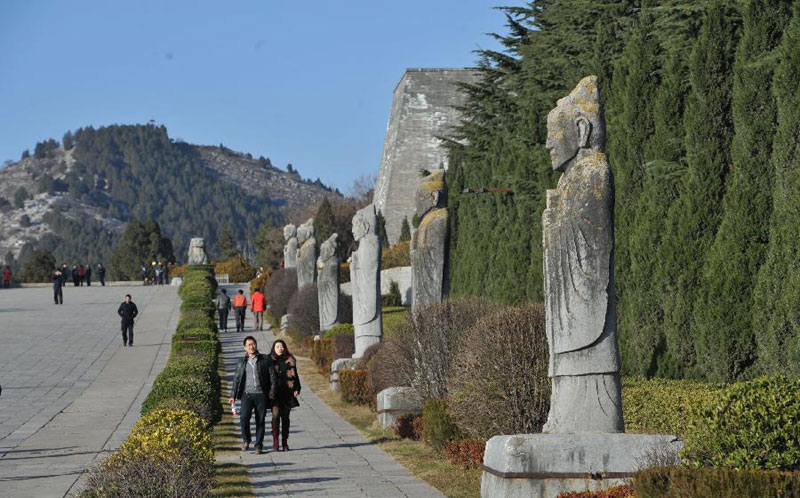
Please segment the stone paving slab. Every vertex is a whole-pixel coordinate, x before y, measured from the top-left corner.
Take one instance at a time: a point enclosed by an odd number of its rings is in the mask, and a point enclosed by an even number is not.
[[[271,436],[267,430],[264,447],[269,449],[268,453],[259,455],[249,452],[218,456],[218,460],[243,464],[248,467],[255,495],[259,497],[294,497],[298,496],[331,497],[443,497],[440,492],[414,476],[387,453],[363,437],[359,431],[343,419],[309,389],[304,388],[299,398],[300,406],[292,411],[289,444],[291,452],[272,452],[271,447]],[[220,335],[226,367],[226,381],[231,382],[235,361],[244,354],[242,343],[245,336],[252,335],[257,338],[260,351],[268,353],[275,338],[271,330],[253,331],[252,315],[248,314],[243,333],[230,332]],[[229,296],[239,287],[227,286]],[[303,374],[301,370],[299,374],[302,382]],[[254,432],[254,421],[250,427]]]
[[[179,305],[176,288],[167,286],[93,287],[66,287],[64,291],[64,305],[53,305],[51,288],[26,288],[0,291],[0,376],[3,392],[0,398],[0,497],[61,497],[77,490],[80,475],[123,441],[138,418],[142,401],[149,391],[155,377],[164,367],[170,348],[171,336],[177,324]],[[140,311],[135,327],[135,347],[123,348],[116,309],[126,293],[131,293]]]

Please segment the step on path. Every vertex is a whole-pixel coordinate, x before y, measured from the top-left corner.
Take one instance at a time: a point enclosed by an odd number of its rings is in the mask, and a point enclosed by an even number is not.
[[[255,496],[260,497],[384,497],[443,497],[440,492],[416,477],[384,451],[365,439],[358,430],[345,421],[305,386],[299,397],[300,407],[292,410],[289,444],[291,452],[273,452],[271,448],[270,415],[267,415],[267,427],[264,443],[266,454],[259,455],[249,452],[218,455],[218,461],[241,463],[248,468]],[[225,380],[231,384],[236,361],[244,354],[242,342],[247,335],[255,336],[261,352],[268,353],[275,338],[271,330],[253,331],[252,314],[248,312],[244,332],[235,333],[235,323],[231,315],[228,333],[220,334],[226,370]],[[238,286],[227,286],[229,296],[238,290]],[[251,430],[254,435],[255,425],[251,420]],[[301,383],[303,379],[303,371],[299,371]]]
[[[53,305],[51,288],[0,289],[0,383],[3,389],[0,399],[0,497],[65,497],[79,490],[81,474],[124,441],[139,416],[141,403],[149,392],[156,375],[163,369],[170,350],[172,334],[176,327],[180,305],[176,287],[163,286],[93,287],[64,288],[64,305]],[[122,347],[119,317],[116,312],[126,293],[130,293],[140,312],[135,324],[135,347]]]

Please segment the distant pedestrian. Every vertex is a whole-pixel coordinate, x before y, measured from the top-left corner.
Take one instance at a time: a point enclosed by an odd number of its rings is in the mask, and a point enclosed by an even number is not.
[[[165,285],[170,285],[169,272],[170,263],[165,261],[164,264],[164,281]]]
[[[280,451],[289,451],[288,441],[290,426],[290,409],[300,406],[297,397],[302,389],[296,365],[296,359],[289,351],[284,341],[279,339],[273,343],[270,355],[272,362],[272,367],[276,375],[276,385],[272,390],[275,394],[272,407],[272,425],[273,449]],[[279,425],[281,436],[281,448],[279,449],[278,443]]]
[[[3,287],[6,288],[10,288],[10,284],[12,276],[12,272],[10,266],[6,265],[3,271]]]
[[[237,399],[241,399],[240,422],[242,441],[242,451],[248,450],[251,442],[250,422],[251,414],[255,410],[256,427],[255,448],[255,454],[262,454],[266,412],[271,399],[275,397],[276,373],[272,367],[270,356],[258,353],[256,339],[249,335],[243,341],[246,354],[238,363],[235,372],[235,376],[231,388],[229,402],[232,406]]]
[[[84,267],[81,263],[78,267],[78,275],[79,285],[82,287],[85,279],[85,269]]]
[[[105,278],[106,270],[103,264],[101,263],[97,265],[97,271],[99,280],[101,284],[101,286],[105,286]]]
[[[133,346],[134,339],[134,320],[138,313],[138,309],[132,299],[130,294],[126,294],[124,302],[119,306],[118,311],[119,316],[122,318],[121,325],[122,335],[124,346]]]
[[[159,265],[154,262],[152,267],[153,269],[154,281],[154,285],[160,285],[161,283],[161,269],[160,265]]]
[[[231,307],[231,300],[227,294],[226,290],[222,288],[220,296],[219,294],[216,301],[216,306],[219,316],[219,329],[222,333],[227,331],[228,314]]]
[[[69,278],[70,272],[67,264],[63,262],[61,269],[62,284],[62,288],[65,287]]]
[[[147,285],[147,268],[143,262],[140,267],[140,271],[142,280],[144,285]]]
[[[265,309],[265,297],[258,287],[255,291],[251,296],[251,312],[253,313],[255,321],[255,329],[263,330],[263,313]]]
[[[74,287],[80,286],[79,285],[79,278],[78,269],[76,265],[73,265],[73,267],[71,273],[72,278]]]
[[[244,292],[240,289],[234,297],[233,302],[233,306],[235,314],[236,324],[236,332],[244,331],[244,326],[245,316],[247,305],[247,300],[243,293]]]
[[[87,264],[85,268],[85,278],[87,287],[92,285],[91,284],[91,275],[92,273],[91,264]]]
[[[57,267],[52,277],[53,285],[54,297],[54,301],[56,305],[61,304],[63,305],[63,291],[62,289],[64,281],[63,281],[61,272]]]

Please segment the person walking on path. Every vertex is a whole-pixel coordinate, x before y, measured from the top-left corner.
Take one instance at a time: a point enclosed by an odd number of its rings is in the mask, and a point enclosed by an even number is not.
[[[99,263],[97,266],[97,271],[99,280],[101,284],[101,286],[105,286],[105,278],[106,270],[103,264]]]
[[[269,356],[262,354],[258,352],[256,339],[249,335],[243,342],[246,355],[238,361],[231,389],[229,402],[232,406],[237,399],[241,400],[240,421],[242,441],[242,451],[246,451],[250,448],[251,438],[250,423],[251,413],[255,410],[256,427],[255,444],[254,448],[256,454],[261,454],[263,450],[263,441],[265,430],[265,420],[267,408],[275,397],[276,371],[272,368],[272,362]]]
[[[67,282],[69,278],[70,272],[67,264],[63,263],[61,268],[62,284],[62,289],[67,286]]]
[[[275,394],[272,406],[272,423],[273,449],[277,451],[289,451],[288,441],[290,426],[290,409],[300,406],[297,397],[302,390],[294,356],[290,353],[284,341],[279,339],[273,343],[270,355],[273,369],[276,375],[276,381]],[[278,445],[279,423],[281,435],[281,449]]]
[[[163,269],[164,281],[165,285],[170,285],[169,274],[169,262],[165,261],[163,265],[164,271]]]
[[[244,292],[240,289],[234,297],[233,302],[233,306],[235,314],[236,324],[236,332],[244,331],[244,326],[245,316],[247,305],[247,300],[243,293]]]
[[[134,320],[138,313],[138,309],[132,299],[130,294],[126,294],[124,302],[119,306],[118,311],[119,316],[122,318],[121,325],[122,335],[124,346],[133,346],[134,339]]]
[[[91,275],[92,273],[91,264],[87,264],[85,268],[85,278],[87,287],[92,285],[91,284]]]
[[[263,314],[265,310],[265,297],[258,287],[255,291],[251,296],[251,312],[253,313],[255,320],[255,329],[259,330],[263,330]]]
[[[77,271],[78,276],[79,286],[83,286],[85,278],[85,270],[84,265],[80,264]]]
[[[231,301],[225,289],[221,289],[221,294],[218,295],[216,302],[216,306],[219,316],[219,330],[222,332],[227,332],[228,313],[231,308]]]
[[[56,268],[52,278],[53,282],[54,299],[55,305],[62,304],[63,306],[63,280],[61,271],[57,268]]]
[[[73,267],[71,273],[74,288],[79,286],[79,278],[78,269],[76,265],[73,265]]]
[[[12,272],[10,266],[11,265],[6,265],[4,269],[3,270],[3,287],[6,288],[10,288],[10,284],[12,276]]]

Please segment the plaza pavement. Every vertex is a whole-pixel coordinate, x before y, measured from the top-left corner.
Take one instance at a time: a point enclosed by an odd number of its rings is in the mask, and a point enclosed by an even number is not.
[[[268,415],[264,446],[269,451],[262,455],[246,452],[217,456],[220,461],[242,463],[248,468],[255,495],[259,497],[359,497],[381,498],[398,497],[443,497],[439,491],[411,475],[409,471],[384,451],[368,441],[352,426],[340,417],[305,385],[299,397],[300,406],[292,410],[289,452],[272,452]],[[254,331],[252,316],[248,311],[244,333],[236,333],[232,316],[227,334],[220,334],[226,371],[225,381],[231,383],[236,362],[244,353],[242,342],[246,335],[255,335],[261,352],[268,353],[275,338],[271,330]],[[230,296],[237,290],[237,286],[225,286]],[[251,421],[251,429],[254,437],[255,425]],[[304,371],[298,371],[302,383]]]
[[[62,497],[76,491],[81,474],[124,440],[139,416],[141,403],[167,359],[180,305],[175,287],[163,286],[70,287],[64,288],[64,305],[53,305],[51,287],[0,289],[0,384],[3,390],[0,399],[0,496],[17,498],[36,497]],[[135,325],[135,347],[122,347],[119,318],[116,312],[126,293],[130,293],[140,312]]]

